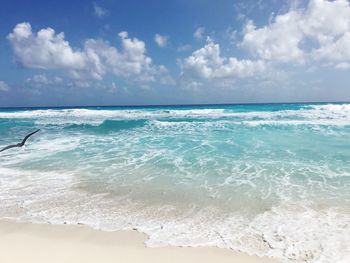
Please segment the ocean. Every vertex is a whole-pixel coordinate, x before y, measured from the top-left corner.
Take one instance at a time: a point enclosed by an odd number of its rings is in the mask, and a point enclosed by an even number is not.
[[[36,223],[71,224],[85,224],[91,227],[108,231],[124,229],[135,229],[148,235],[147,246],[215,246],[237,250],[250,254],[273,257],[285,262],[350,262],[350,104],[344,103],[275,104],[127,107],[36,108],[0,109],[0,147],[20,142],[25,135],[36,129],[42,130],[29,138],[24,148],[11,149],[0,153],[0,218]]]

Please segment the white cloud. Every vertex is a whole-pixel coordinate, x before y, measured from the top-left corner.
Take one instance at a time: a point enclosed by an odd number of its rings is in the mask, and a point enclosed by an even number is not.
[[[159,47],[165,47],[167,45],[168,41],[169,37],[168,39],[168,36],[164,36],[159,34],[155,34],[154,39],[154,40]]]
[[[37,74],[29,78],[27,78],[26,82],[32,84],[39,86],[43,85],[58,84],[63,82],[62,78],[56,76],[51,78],[48,77],[44,74]]]
[[[257,29],[251,21],[246,25],[244,37],[242,44],[242,46],[250,50],[253,54],[257,55],[261,59],[285,62],[294,61],[301,61],[303,58],[303,53],[298,46],[302,38],[302,33],[299,29],[297,23],[294,22],[301,18],[299,18],[299,14],[295,12],[289,12],[291,13],[276,17],[276,22],[265,27]]]
[[[9,91],[9,87],[7,83],[3,81],[0,80],[0,92],[3,91],[4,92]]]
[[[28,78],[27,80],[28,82],[32,81],[36,83],[45,84],[49,84],[50,82],[48,78],[47,79],[46,75],[40,74],[36,75],[35,74],[32,78]]]
[[[338,69],[342,69],[345,70],[350,68],[350,63],[343,62],[336,65],[337,70]]]
[[[167,73],[167,69],[163,65],[158,66],[154,65],[151,58],[146,55],[145,43],[137,38],[129,38],[127,32],[122,32],[118,35],[121,42],[121,48],[119,49],[113,46],[107,41],[99,39],[90,39],[86,40],[82,50],[73,49],[64,37],[64,33],[56,34],[52,28],[42,29],[37,33],[33,33],[29,23],[20,23],[14,28],[13,32],[8,35],[8,39],[12,46],[16,60],[24,66],[29,68],[52,69],[59,69],[66,70],[72,78],[81,81],[92,79],[101,80],[108,72],[132,81],[154,81],[163,74]]]
[[[252,61],[254,60],[240,60],[234,57],[221,57],[219,44],[215,44],[208,36],[207,42],[205,46],[193,52],[192,55],[184,59],[181,63],[183,78],[191,79],[191,83],[195,83],[198,87],[201,81],[211,81],[231,83],[235,78],[241,78],[250,77],[262,72],[267,68],[264,62],[260,60]]]
[[[94,12],[94,13],[98,18],[102,18],[106,16],[107,14],[108,16],[108,10],[104,8],[103,8],[96,3],[95,1],[93,4]]]
[[[350,6],[348,0],[337,0],[333,1],[323,0],[310,0],[308,4],[305,8],[299,8],[293,7],[286,13],[277,16],[266,26],[258,28],[252,22],[248,22],[244,30],[244,37],[241,46],[251,51],[252,54],[261,59],[277,62],[291,62],[299,64],[311,62],[320,62],[340,68],[342,63],[350,62]]]
[[[192,49],[192,46],[189,44],[183,44],[185,45],[180,45],[177,49],[177,51],[181,52],[186,51],[188,51]]]
[[[85,58],[83,52],[77,50],[75,51],[71,48],[68,42],[64,38],[64,33],[56,34],[52,28],[41,29],[36,35],[32,33],[31,25],[28,23],[21,23],[16,25],[12,33],[10,33],[7,37],[11,43],[17,60],[19,62],[25,66],[30,68],[53,69],[58,68],[81,69],[85,66]]]
[[[205,29],[204,27],[198,27],[195,31],[193,35],[194,38],[198,39],[202,39],[204,35]]]
[[[85,51],[91,64],[91,68],[93,68],[97,74],[103,75],[107,70],[115,74],[115,75],[130,79],[141,81],[155,81],[157,76],[167,72],[167,70],[163,65],[157,66],[153,65],[151,57],[146,56],[146,52],[145,43],[135,38],[129,38],[127,32],[121,32],[119,35],[122,45],[122,49],[120,50],[110,45],[107,41],[91,39],[85,42]]]
[[[348,62],[350,62],[350,32],[345,32],[342,36],[335,40],[327,43],[312,51],[312,55],[313,59],[332,63],[341,68],[341,64]]]

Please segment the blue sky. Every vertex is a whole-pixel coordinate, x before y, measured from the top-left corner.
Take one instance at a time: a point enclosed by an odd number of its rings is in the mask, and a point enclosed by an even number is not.
[[[0,11],[0,106],[116,105],[155,104],[226,103],[286,102],[301,101],[350,101],[350,6],[348,0],[329,1],[325,0],[285,1],[272,0],[260,1],[253,0],[237,1],[222,0],[218,1],[201,0],[149,1],[134,0],[126,1],[105,0],[101,1],[16,1],[2,0]]]

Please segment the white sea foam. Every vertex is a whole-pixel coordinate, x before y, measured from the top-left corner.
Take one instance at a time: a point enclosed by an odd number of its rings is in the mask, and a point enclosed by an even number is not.
[[[9,150],[5,152],[1,155],[1,161],[3,166],[18,166],[24,163],[28,162],[39,161],[43,161],[51,156],[56,154],[74,150],[79,146],[80,138],[77,136],[73,136],[65,138],[57,138],[57,136],[46,136],[39,138],[32,138],[32,140],[37,140],[33,143],[29,144],[21,148],[17,151]],[[20,154],[17,153],[20,151]]]
[[[85,124],[98,125],[107,120],[125,120],[146,119],[155,120],[163,118],[183,118],[214,119],[225,118],[238,123],[240,122],[249,125],[300,125],[304,124],[313,125],[350,125],[350,104],[331,104],[329,105],[320,105],[308,106],[300,109],[292,110],[264,111],[239,112],[230,110],[218,109],[193,109],[171,110],[156,110],[152,111],[144,110],[98,110],[88,109],[36,110],[13,112],[0,112],[0,118],[21,119],[32,119],[38,124],[44,125],[47,124],[57,125],[70,124]]]
[[[0,168],[0,198],[1,202],[0,217],[24,221],[61,224],[66,223],[73,224],[82,223],[98,229],[109,230],[128,229],[135,228],[147,234],[149,238],[146,243],[148,246],[155,247],[171,245],[176,246],[215,246],[234,249],[261,256],[270,256],[280,259],[284,262],[315,262],[319,263],[338,262],[348,262],[350,258],[350,209],[318,208],[299,203],[288,203],[276,205],[269,209],[254,216],[246,217],[238,213],[221,211],[216,208],[208,206],[200,208],[190,204],[181,208],[165,204],[159,206],[132,201],[126,196],[112,196],[107,193],[92,194],[79,190],[72,174],[61,174],[50,172],[42,172],[17,170]]]

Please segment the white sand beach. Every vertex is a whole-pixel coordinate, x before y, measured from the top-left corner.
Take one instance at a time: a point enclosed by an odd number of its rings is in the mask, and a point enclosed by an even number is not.
[[[176,247],[152,248],[146,248],[143,242],[146,238],[146,236],[136,231],[124,231],[108,232],[95,230],[83,225],[58,225],[42,224],[20,223],[5,221],[0,221],[0,263],[17,263],[21,262],[32,263],[50,262],[52,263],[101,262],[105,263],[112,262],[150,262],[154,263],[161,262],[218,262],[223,263],[227,262],[248,263],[272,263],[277,261],[267,258],[260,258],[229,250],[211,247],[184,248]]]

